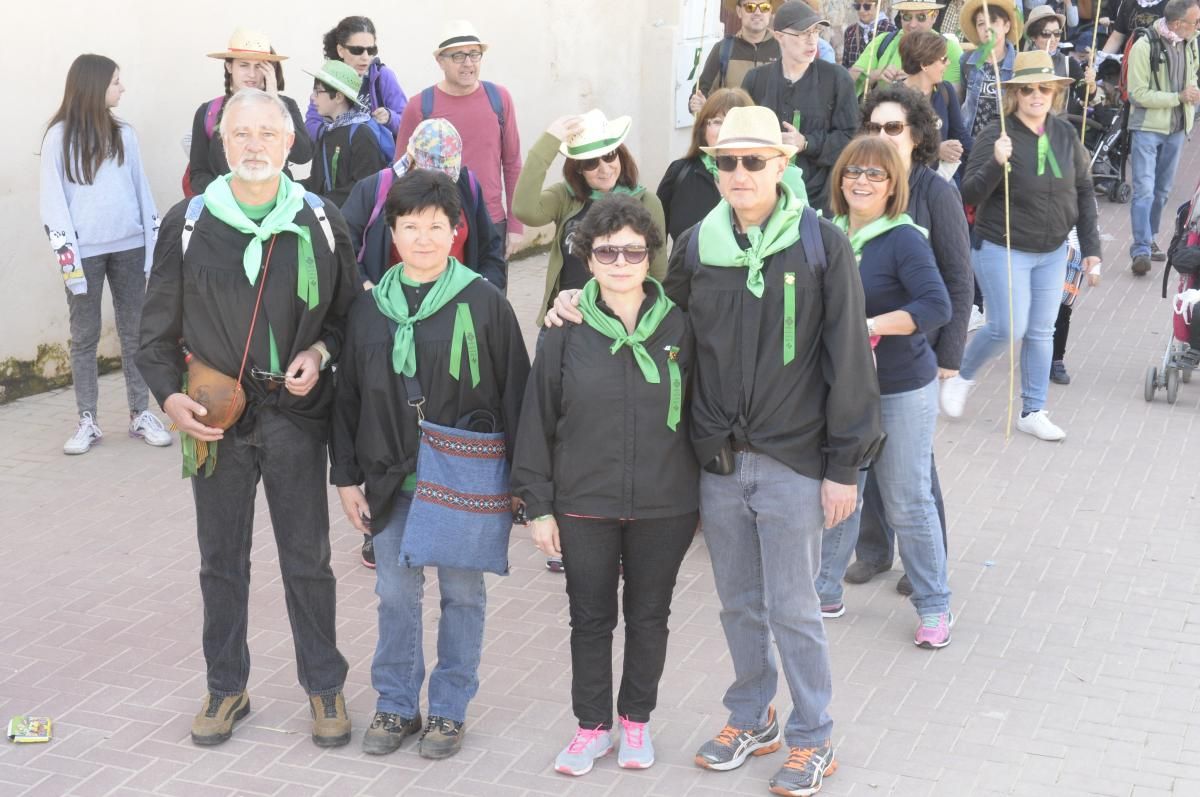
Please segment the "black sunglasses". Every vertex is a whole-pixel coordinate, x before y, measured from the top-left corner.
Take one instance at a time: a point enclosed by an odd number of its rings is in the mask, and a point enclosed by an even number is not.
[[[619,254],[623,254],[625,262],[632,265],[640,264],[647,258],[648,248],[643,245],[601,245],[592,248],[592,255],[598,263],[609,265],[616,263]]]
[[[713,158],[719,171],[726,172],[735,172],[739,161],[747,172],[758,172],[764,169],[768,161],[783,156],[779,155],[767,157],[756,155],[739,156],[725,155],[718,155]]]
[[[349,53],[355,56],[360,56],[365,53],[371,56],[376,56],[379,50],[378,46],[360,46],[342,45]]]
[[[891,136],[899,136],[908,125],[908,123],[896,121],[890,121],[882,124],[868,121],[862,124],[862,130],[869,135],[877,135],[882,131]]]
[[[614,150],[601,156],[594,158],[579,160],[579,168],[585,172],[592,171],[599,167],[601,161],[610,164],[618,160],[619,154],[617,150]]]
[[[850,165],[845,167],[842,177],[843,180],[856,181],[860,175],[866,176],[868,181],[876,183],[881,183],[889,180],[889,174],[883,169],[876,167],[866,167],[855,165]]]
[[[861,11],[866,11],[870,10],[874,7],[875,3],[873,2],[868,2],[866,3],[851,3],[852,10]]]
[[[252,366],[250,373],[252,378],[262,381],[277,383],[286,383],[287,375],[257,368]]]
[[[923,24],[927,19],[932,19],[934,14],[921,12],[919,13],[901,13],[901,21],[906,22],[915,21]]]
[[[1026,84],[1019,87],[1018,91],[1021,96],[1027,97],[1039,92],[1044,95],[1051,95],[1055,93],[1056,89],[1053,85],[1040,84],[1030,85]]]

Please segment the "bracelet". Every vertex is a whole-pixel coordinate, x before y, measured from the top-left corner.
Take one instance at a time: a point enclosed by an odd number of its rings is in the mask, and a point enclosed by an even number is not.
[[[320,360],[320,370],[325,370],[331,358],[331,355],[323,341],[315,341],[309,348],[319,354]]]
[[[531,522],[536,522],[545,521],[553,518],[553,514],[545,514],[538,517],[533,518]]]

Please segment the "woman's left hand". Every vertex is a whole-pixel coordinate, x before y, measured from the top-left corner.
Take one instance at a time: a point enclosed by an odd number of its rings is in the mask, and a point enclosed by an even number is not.
[[[963,155],[963,145],[957,140],[953,139],[949,139],[939,144],[938,154],[939,160],[946,162],[953,163],[960,162]]]
[[[1090,288],[1099,286],[1101,279],[1100,269],[1101,259],[1095,256],[1083,258],[1082,267],[1087,275],[1087,282]]]
[[[386,107],[379,107],[374,110],[371,115],[374,120],[380,124],[385,125],[389,122],[391,114],[389,109]]]
[[[1095,94],[1096,88],[1096,75],[1094,69],[1090,66],[1085,68],[1084,77],[1084,81],[1091,93]]]
[[[276,73],[272,63],[264,61],[258,61],[258,69],[263,73],[264,87],[264,91],[273,96],[277,96],[278,92]]]

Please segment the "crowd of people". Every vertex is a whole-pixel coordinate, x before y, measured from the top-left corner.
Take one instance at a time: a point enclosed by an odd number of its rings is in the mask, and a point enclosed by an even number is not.
[[[195,109],[180,200],[159,220],[133,129],[114,115],[123,91],[118,64],[100,55],[79,56],[43,142],[41,212],[67,290],[79,424],[63,451],[81,455],[99,440],[95,355],[104,278],[114,293],[133,436],[167,447],[173,438],[147,405],[151,393],[177,432],[197,514],[207,693],[191,728],[196,745],[221,744],[249,712],[248,602],[255,493],[264,484],[314,743],[344,746],[352,732],[343,691],[348,665],[337,646],[326,484],[334,484],[348,522],[363,535],[362,563],[375,569],[379,634],[370,675],[377,699],[362,751],[383,756],[417,735],[419,755],[440,760],[461,750],[483,650],[488,571],[505,572],[510,515],[564,579],[570,614],[571,702],[578,725],[553,768],[578,777],[616,747],[619,767],[648,768],[656,760],[650,727],[668,651],[668,621],[677,572],[699,529],[709,552],[735,679],[723,697],[729,719],[694,755],[697,766],[722,772],[787,746],[770,792],[809,796],[836,770],[826,623],[846,614],[842,582],[862,583],[889,569],[898,548],[915,617],[914,645],[932,651],[950,644],[955,617],[948,574],[946,510],[932,447],[939,416],[958,418],[983,367],[1016,340],[1020,347],[1021,431],[1050,442],[1066,437],[1047,412],[1051,376],[1065,377],[1064,280],[1072,266],[1097,285],[1102,251],[1089,155],[1063,109],[1095,87],[1095,72],[1059,50],[1068,28],[1108,22],[1069,0],[1027,8],[1010,0],[858,2],[837,56],[817,2],[736,2],[740,32],[713,45],[688,104],[696,116],[688,148],[651,191],[627,141],[634,120],[596,110],[554,118],[523,158],[512,94],[480,76],[489,44],[468,21],[452,21],[432,44],[442,80],[410,96],[382,60],[372,20],[348,16],[323,36],[306,113],[284,93],[283,60],[265,35],[240,28],[213,57],[223,63],[224,92]],[[1198,104],[1195,0],[1166,0],[1149,30],[1120,4],[1108,48],[1127,35],[1134,179],[1132,272],[1146,273],[1180,148]],[[554,225],[532,363],[507,295],[508,262],[524,226]],[[426,567],[436,568],[440,597],[436,662],[426,680],[421,616]],[[614,722],[612,635],[623,617],[625,640]],[[781,669],[793,708],[785,718],[774,707]],[[483,559],[489,533],[499,540],[501,563]],[[469,528],[482,541],[456,544],[454,534]],[[288,167],[312,163],[300,182]],[[987,321],[968,335],[981,306]]]

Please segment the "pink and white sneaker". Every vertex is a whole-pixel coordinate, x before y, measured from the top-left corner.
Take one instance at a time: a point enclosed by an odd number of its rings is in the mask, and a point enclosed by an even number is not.
[[[622,726],[621,741],[618,757],[618,765],[623,768],[634,769],[644,769],[653,765],[655,760],[654,749],[648,728],[648,723],[633,722],[623,716],[619,718]]]
[[[943,648],[949,644],[951,640],[950,630],[955,622],[955,618],[952,611],[938,614],[923,615],[915,637],[914,644],[920,647],[928,649],[938,649]]]
[[[555,771],[572,776],[581,776],[591,771],[595,761],[611,752],[612,746],[610,731],[603,728],[589,728],[579,727],[572,741],[558,755],[555,762]]]

